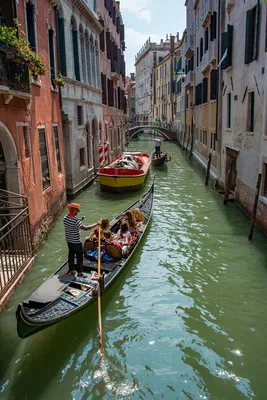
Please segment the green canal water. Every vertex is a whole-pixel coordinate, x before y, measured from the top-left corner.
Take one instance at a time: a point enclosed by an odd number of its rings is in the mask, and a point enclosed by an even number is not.
[[[131,263],[102,299],[102,318],[104,334],[105,362],[100,363],[96,304],[73,317],[27,339],[23,340],[17,337],[15,314],[17,304],[32,293],[68,256],[64,239],[62,219],[58,220],[36,257],[34,266],[0,315],[0,400],[165,399],[267,399],[267,256],[266,237],[257,228],[252,244],[247,239],[249,221],[239,207],[231,203],[225,207],[221,198],[212,186],[204,187],[204,174],[173,144],[164,142],[164,146],[184,168],[180,168],[172,161],[165,169],[151,170],[146,183],[146,190],[155,172],[155,198],[153,214],[147,233]],[[88,224],[96,221],[101,217],[113,217],[139,197],[141,192],[123,196],[102,194],[96,181],[75,200],[80,203]],[[154,143],[148,139],[131,142],[130,147],[150,152]]]

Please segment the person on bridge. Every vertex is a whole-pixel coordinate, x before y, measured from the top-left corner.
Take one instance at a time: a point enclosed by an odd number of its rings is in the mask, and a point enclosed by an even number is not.
[[[68,275],[75,275],[75,269],[77,272],[79,277],[86,277],[83,274],[83,247],[80,235],[80,229],[86,231],[90,230],[97,226],[101,224],[101,221],[91,225],[87,226],[83,224],[83,218],[80,219],[76,217],[80,210],[80,205],[76,203],[72,203],[68,205],[69,210],[69,214],[64,217],[64,225],[65,235],[67,243],[69,249],[68,260],[69,268]],[[74,257],[76,255],[77,262],[78,263],[74,264]]]
[[[161,153],[161,140],[159,139],[154,139],[156,143],[155,144],[155,149],[156,157],[159,158]]]

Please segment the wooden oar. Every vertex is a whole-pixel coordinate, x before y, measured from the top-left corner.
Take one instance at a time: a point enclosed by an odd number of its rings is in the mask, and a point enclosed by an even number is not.
[[[103,346],[102,327],[101,307],[101,228],[99,225],[98,234],[98,313],[99,333],[99,337],[100,347],[101,357],[103,361],[104,355]]]
[[[172,161],[174,161],[181,169],[181,165],[174,159],[170,153],[167,153],[169,152],[164,149],[161,150],[166,153],[170,156]]]

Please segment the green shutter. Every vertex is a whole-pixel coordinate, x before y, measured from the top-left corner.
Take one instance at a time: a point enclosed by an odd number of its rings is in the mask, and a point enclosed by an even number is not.
[[[257,1],[256,16],[256,24],[255,28],[256,32],[256,40],[255,45],[256,47],[255,52],[255,56],[254,60],[256,60],[258,59],[259,49],[259,42],[260,24],[260,4],[259,0]]]
[[[66,59],[65,41],[64,26],[64,19],[60,17],[59,16],[58,20],[59,40],[58,38],[59,46],[59,57],[60,71],[61,75],[66,76],[67,76]]]
[[[221,48],[221,58],[222,58],[227,48],[228,42],[228,32],[224,32],[222,33]],[[221,69],[226,69],[228,66],[228,57],[227,57],[222,61],[221,65]]]
[[[74,64],[75,74],[76,80],[80,81],[80,77],[79,60],[78,43],[78,34],[76,30],[74,30],[72,31],[73,41],[73,50]]]
[[[252,45],[251,36],[253,34],[252,23],[253,23],[252,18],[252,10],[248,10],[246,14],[246,33],[245,52],[245,64],[249,64],[252,60],[253,56],[253,49]]]
[[[228,47],[227,58],[228,66],[232,65],[232,57],[233,39],[233,25],[228,25],[228,38],[227,49]]]

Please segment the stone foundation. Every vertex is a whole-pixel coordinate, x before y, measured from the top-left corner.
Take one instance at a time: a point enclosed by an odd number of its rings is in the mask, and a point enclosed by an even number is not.
[[[33,248],[35,252],[45,238],[47,233],[49,232],[53,225],[56,221],[59,215],[66,204],[67,199],[66,197],[66,193],[64,192],[60,198],[54,203],[51,206],[48,210],[47,214],[43,215],[42,219],[38,222],[38,224],[33,227],[31,227],[31,231],[33,247]]]
[[[248,215],[251,217],[253,210],[255,195],[255,190],[250,188],[239,180],[237,180],[236,195],[236,200]],[[267,198],[265,203],[263,199],[259,198],[258,205],[256,220],[257,225],[266,233],[267,233]],[[256,182],[255,185],[256,187]]]

